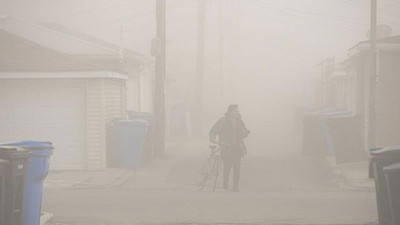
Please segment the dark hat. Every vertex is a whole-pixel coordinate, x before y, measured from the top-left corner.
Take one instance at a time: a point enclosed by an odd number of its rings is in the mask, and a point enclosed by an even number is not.
[[[232,104],[227,107],[227,112],[231,112],[234,111],[234,110],[239,108],[240,107],[236,104]]]

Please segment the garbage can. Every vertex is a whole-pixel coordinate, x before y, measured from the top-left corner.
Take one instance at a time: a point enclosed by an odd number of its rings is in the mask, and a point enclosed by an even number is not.
[[[49,169],[49,158],[52,153],[53,148],[52,143],[48,142],[32,141],[31,140],[4,144],[7,145],[23,147],[28,150],[29,150],[30,154],[28,161],[27,176],[26,182],[24,190],[23,206],[22,225],[39,225],[40,223],[41,208],[42,196],[43,184],[44,180],[48,173]]]
[[[385,176],[386,183],[387,187],[389,201],[391,217],[391,224],[394,225],[399,225],[400,223],[400,163],[396,163],[385,167],[383,169]]]
[[[5,213],[5,199],[6,195],[5,195],[6,175],[6,168],[8,161],[0,159],[0,224],[4,224],[3,217],[4,219]]]
[[[347,116],[353,114],[349,111],[319,111],[305,116],[303,122],[303,134],[302,153],[307,156],[317,157],[330,156],[335,154],[334,149],[334,145],[331,134],[329,128],[328,122],[331,118],[341,116]]]
[[[318,115],[313,114],[309,114],[304,117],[303,122],[303,131],[302,150],[302,154],[307,156],[316,157],[326,156],[327,151],[326,150],[326,146],[325,137],[323,132],[323,128],[322,124]]]
[[[369,169],[368,174],[368,178],[374,178],[374,172],[373,165],[371,160],[369,160],[369,166],[368,171]],[[381,148],[372,148],[370,149],[369,150],[369,154],[374,151],[377,151],[383,149]]]
[[[334,116],[328,118],[327,123],[328,127],[328,131],[332,141],[332,150],[334,153],[337,165],[357,162],[366,161],[368,158],[368,154],[365,152],[363,140],[362,123],[361,117],[359,115],[351,114],[344,114],[340,115]]]
[[[8,162],[6,168],[5,182],[6,186],[5,190],[6,194],[5,203],[5,208],[3,220],[1,224],[10,225],[22,225],[23,202],[24,188],[27,172],[27,168],[29,153],[28,151],[22,148],[15,147],[9,146],[0,146],[0,159],[7,160]]]
[[[400,162],[400,144],[395,146],[390,146],[374,151],[370,152],[370,160],[372,164],[375,181],[377,203],[379,222],[380,225],[391,225],[392,223],[391,215],[390,210],[390,203],[388,189],[385,177],[383,168],[389,165]]]
[[[146,136],[144,144],[143,157],[142,155],[143,161],[143,163],[149,163],[153,159],[154,151],[154,145],[153,141],[154,135],[155,123],[153,114],[149,113],[130,111],[128,111],[128,115],[130,120],[144,120],[148,123]]]
[[[124,168],[135,169],[140,168],[142,164],[142,154],[146,135],[148,123],[149,122],[137,120],[117,120],[114,121],[116,128],[116,156],[119,166]]]

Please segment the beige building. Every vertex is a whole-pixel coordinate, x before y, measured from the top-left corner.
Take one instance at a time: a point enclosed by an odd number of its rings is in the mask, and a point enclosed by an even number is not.
[[[94,40],[88,40],[77,35],[71,36],[63,32],[48,28],[29,24],[9,18],[0,22],[0,46],[1,50],[0,67],[0,142],[27,140],[51,141],[55,148],[51,161],[51,169],[66,170],[70,169],[87,170],[96,170],[106,168],[113,156],[114,146],[114,132],[113,119],[126,118],[127,104],[139,112],[141,108],[151,112],[151,94],[152,76],[151,72],[143,73],[151,68],[152,61],[143,56],[128,51],[122,56],[118,48],[109,44]]]

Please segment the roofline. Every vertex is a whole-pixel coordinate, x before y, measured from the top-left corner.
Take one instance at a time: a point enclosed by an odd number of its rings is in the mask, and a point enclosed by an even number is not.
[[[380,51],[391,51],[391,50],[395,51],[400,49],[400,42],[385,42],[385,40],[388,40],[394,37],[399,37],[397,36],[393,36],[389,37],[377,39],[377,50]],[[347,55],[351,57],[352,56],[357,54],[362,51],[369,50],[370,48],[370,41],[368,40],[364,41],[361,41],[352,47],[348,49],[348,53]]]
[[[128,75],[118,73],[110,71],[73,71],[69,72],[0,72],[0,79],[54,79],[77,78],[87,78],[91,79],[100,78],[110,78],[117,79],[128,80]]]

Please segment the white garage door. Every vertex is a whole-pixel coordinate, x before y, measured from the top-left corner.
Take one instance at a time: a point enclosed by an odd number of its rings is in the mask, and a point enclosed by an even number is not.
[[[84,82],[77,80],[78,81],[48,79],[46,80],[32,80],[25,79],[21,80],[0,80],[0,142],[10,141],[33,140],[49,141],[53,143],[54,148],[54,153],[51,157],[50,164],[51,169],[56,169],[60,170],[69,169],[86,169],[86,163],[85,151],[86,147],[86,87]]]

